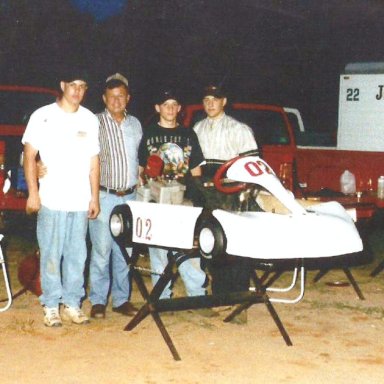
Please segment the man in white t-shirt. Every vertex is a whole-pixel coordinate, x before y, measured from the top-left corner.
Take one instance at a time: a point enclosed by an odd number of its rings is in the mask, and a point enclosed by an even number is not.
[[[51,327],[58,327],[62,325],[59,309],[60,304],[64,304],[63,318],[78,324],[84,324],[90,322],[80,308],[82,299],[85,295],[84,286],[84,269],[87,256],[86,239],[88,219],[95,219],[99,212],[99,163],[98,120],[94,114],[80,105],[84,97],[87,87],[84,75],[76,71],[62,78],[60,85],[62,96],[56,102],[38,109],[31,116],[22,140],[24,147],[24,168],[29,194],[26,206],[27,213],[37,212],[37,237],[40,250],[40,269],[42,294],[39,298],[44,310],[44,325]],[[48,170],[38,185],[36,159],[38,155]]]

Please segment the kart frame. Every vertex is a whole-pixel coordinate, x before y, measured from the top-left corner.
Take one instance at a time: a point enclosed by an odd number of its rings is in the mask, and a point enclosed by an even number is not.
[[[228,294],[211,294],[203,296],[187,297],[179,297],[168,299],[160,299],[160,296],[167,284],[175,278],[177,273],[175,270],[175,259],[170,257],[167,265],[153,289],[149,292],[145,284],[139,268],[136,268],[136,264],[140,255],[140,251],[138,246],[134,244],[132,250],[132,254],[130,258],[126,249],[121,246],[122,251],[131,268],[132,277],[136,284],[145,302],[134,317],[129,321],[124,330],[131,331],[145,319],[149,314],[152,317],[175,361],[182,360],[160,316],[160,313],[171,311],[176,311],[234,305],[238,306],[223,320],[228,323],[244,310],[255,304],[264,304],[272,318],[284,340],[287,346],[293,346],[292,342],[267,293],[267,286],[260,281],[257,277],[254,280],[256,286],[254,291],[242,292],[236,292]]]

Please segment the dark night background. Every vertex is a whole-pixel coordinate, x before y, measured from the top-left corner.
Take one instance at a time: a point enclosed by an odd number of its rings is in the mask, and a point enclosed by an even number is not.
[[[307,128],[318,130],[334,130],[337,124],[339,76],[348,62],[384,61],[383,43],[384,29],[384,3],[380,0],[295,0],[121,0],[0,0],[0,83],[57,87],[61,72],[69,65],[87,65],[91,83],[86,103],[95,113],[102,108],[100,95],[106,76],[117,71],[124,73],[129,79],[132,96],[130,111],[143,120],[152,109],[151,103],[154,91],[163,85],[174,85],[181,89],[185,102],[200,102],[200,90],[208,81],[223,82],[229,92],[231,101],[264,102],[299,108],[303,113]]]

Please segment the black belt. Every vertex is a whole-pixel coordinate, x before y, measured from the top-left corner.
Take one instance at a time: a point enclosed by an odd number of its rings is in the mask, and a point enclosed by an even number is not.
[[[110,193],[114,194],[118,196],[123,196],[132,194],[135,190],[136,188],[136,186],[134,186],[128,189],[124,190],[117,190],[109,188],[102,186],[100,186],[100,190],[105,191],[108,193]]]

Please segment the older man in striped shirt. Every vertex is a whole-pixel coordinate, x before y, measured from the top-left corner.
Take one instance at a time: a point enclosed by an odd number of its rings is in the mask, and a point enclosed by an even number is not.
[[[90,267],[90,291],[89,298],[92,304],[91,318],[104,318],[107,304],[109,290],[111,289],[112,305],[112,311],[128,316],[132,316],[138,311],[129,300],[130,296],[130,288],[129,271],[126,261],[117,244],[113,241],[109,227],[109,217],[114,206],[136,199],[136,186],[138,182],[138,149],[142,134],[142,128],[139,120],[128,114],[126,108],[130,98],[128,81],[122,74],[117,73],[107,78],[103,98],[106,107],[105,111],[97,115],[99,119],[100,163],[100,213],[96,220],[89,223],[90,236],[92,244]],[[112,265],[112,283],[110,279],[110,261]]]

